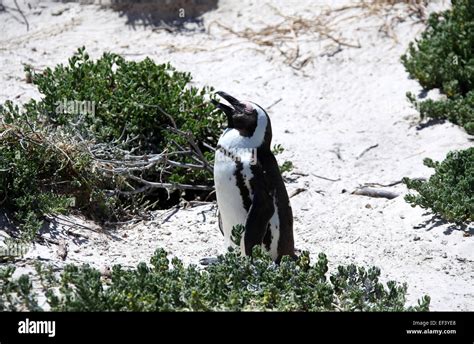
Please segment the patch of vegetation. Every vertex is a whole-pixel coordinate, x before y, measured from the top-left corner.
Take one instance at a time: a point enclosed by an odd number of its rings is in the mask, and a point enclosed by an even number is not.
[[[48,68],[38,74],[27,65],[24,70],[32,75],[32,80],[43,96],[40,102],[31,101],[24,108],[31,118],[44,118],[58,126],[66,126],[79,120],[76,126],[84,138],[90,138],[99,142],[111,142],[115,140],[126,142],[125,148],[132,149],[135,155],[177,150],[180,146],[188,145],[187,139],[178,133],[168,130],[171,126],[183,131],[192,133],[207,160],[213,161],[213,152],[203,145],[206,142],[214,148],[222,131],[223,117],[212,113],[216,108],[204,99],[206,95],[210,95],[213,89],[208,87],[199,89],[190,85],[192,79],[189,73],[179,72],[169,64],[157,64],[149,58],[139,62],[129,61],[116,54],[106,53],[96,61],[92,61],[84,48],[80,48],[76,54],[69,60],[67,66],[59,65],[52,69]],[[186,173],[178,169],[173,169],[161,176],[166,180],[187,183],[209,183],[210,173],[204,170],[197,173]],[[86,101],[94,104],[93,111],[83,111],[77,114],[71,101],[81,102]],[[188,163],[195,162],[192,156],[183,154],[176,157],[179,162]]]
[[[411,77],[416,78],[425,89],[439,88],[448,98],[444,100],[417,102],[412,94],[408,94],[409,100],[419,108],[421,117],[426,117],[447,119],[454,123],[464,127],[469,134],[474,134],[474,2],[470,0],[452,0],[452,8],[444,12],[431,14],[427,23],[427,27],[420,39],[409,45],[408,54],[402,56],[402,62]]]
[[[429,167],[435,169],[435,172],[428,181],[412,180],[408,178],[404,178],[404,182],[408,188],[417,191],[418,195],[409,194],[404,198],[413,206],[419,206],[426,209],[430,209],[436,214],[448,221],[462,224],[474,221],[474,147],[461,151],[450,152],[444,161],[440,162],[435,162],[428,158],[424,160],[424,164]]]
[[[367,269],[351,265],[339,268],[328,278],[328,262],[325,254],[320,254],[316,263],[310,264],[309,252],[303,252],[296,261],[284,257],[280,265],[275,265],[260,247],[255,247],[252,258],[243,257],[232,251],[218,258],[218,262],[202,271],[193,265],[185,266],[178,258],[173,258],[170,263],[164,250],[158,249],[148,264],[140,263],[136,269],[124,269],[118,265],[113,267],[110,278],[104,278],[99,271],[86,265],[80,267],[69,264],[58,278],[50,269],[38,265],[37,270],[51,311],[254,311],[259,310],[300,311],[429,311],[430,298],[426,295],[414,306],[405,307],[407,286],[391,281],[384,286],[379,280],[380,270],[374,267]],[[0,270],[0,310],[39,310],[37,296],[32,292],[31,283],[26,275],[17,280],[12,280],[12,268]]]
[[[13,279],[13,274],[15,271],[15,266],[8,266],[6,267],[0,267],[0,311],[40,311],[42,310],[38,303],[37,296],[33,291],[33,287],[32,283],[27,275],[23,275],[17,279]]]
[[[239,247],[241,243],[242,237],[245,231],[245,226],[241,224],[233,226],[231,233],[231,241],[236,245]]]
[[[281,174],[292,171],[294,167],[293,162],[289,160],[286,160],[282,163],[284,164],[279,165],[279,169]],[[273,148],[272,147],[272,152],[275,156],[280,154],[284,152],[285,149],[284,148],[281,144],[275,144]]]
[[[100,185],[98,178],[93,174],[90,156],[80,146],[63,136],[60,131],[52,131],[37,123],[31,124],[27,117],[13,116],[19,110],[10,103],[3,108],[2,117],[3,123],[0,123],[0,194],[2,201],[2,207],[13,214],[14,219],[21,223],[21,233],[22,239],[31,240],[36,236],[38,230],[42,225],[44,215],[54,213],[65,213],[73,204],[79,208],[88,207],[91,200],[96,206],[102,204],[104,200],[99,201],[97,192],[93,193],[93,184]]]
[[[150,208],[163,208],[177,203],[180,198],[192,199],[206,196],[212,188],[212,173],[213,150],[221,133],[224,119],[205,98],[213,91],[208,86],[201,89],[191,86],[191,74],[177,71],[169,64],[156,64],[149,58],[139,62],[127,61],[119,55],[106,53],[96,61],[92,61],[82,47],[66,64],[36,72],[30,65],[25,67],[26,74],[42,94],[40,101],[32,100],[20,108],[8,101],[0,107],[0,201],[21,225],[23,236],[28,239],[34,238],[46,214],[61,213],[77,209],[102,221],[115,221]]]

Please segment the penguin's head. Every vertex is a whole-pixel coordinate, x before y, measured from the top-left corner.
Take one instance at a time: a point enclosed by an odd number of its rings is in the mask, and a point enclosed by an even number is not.
[[[212,103],[226,114],[228,122],[228,127],[239,131],[241,135],[249,137],[253,135],[258,124],[259,112],[256,105],[250,102],[240,101],[226,93],[221,91],[220,91],[215,93],[217,94],[228,102],[230,106],[226,105],[212,99]],[[264,113],[263,109],[259,110]]]

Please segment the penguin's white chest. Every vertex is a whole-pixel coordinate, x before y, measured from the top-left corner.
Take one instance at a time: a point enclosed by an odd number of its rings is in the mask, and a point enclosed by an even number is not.
[[[244,205],[244,201],[242,193],[237,183],[236,168],[236,164],[234,163],[217,162],[214,167],[214,172],[216,195],[219,211],[222,223],[222,229],[227,247],[235,245],[232,241],[231,236],[232,230],[234,226],[239,225],[245,226],[248,212]],[[249,196],[251,200],[253,196],[252,191],[248,183],[250,171],[248,166],[243,165],[243,171],[248,170],[247,175],[244,175],[244,182]],[[242,241],[240,247],[243,249],[243,239]]]
[[[245,140],[241,139],[233,133],[226,131],[220,139],[218,144],[221,148],[216,150],[214,169],[214,177],[217,202],[222,223],[222,228],[226,246],[235,246],[231,238],[232,228],[237,225],[241,225],[245,226],[248,210],[245,206],[245,202],[244,198],[247,199],[247,203],[253,199],[253,193],[250,185],[250,181],[253,177],[251,166],[255,163],[256,155],[256,150],[245,146]],[[241,249],[244,250],[243,240],[241,240]]]

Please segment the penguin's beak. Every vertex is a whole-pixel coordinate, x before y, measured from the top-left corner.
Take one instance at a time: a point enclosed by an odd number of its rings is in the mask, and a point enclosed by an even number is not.
[[[243,110],[245,107],[240,101],[226,93],[221,91],[219,91],[215,93],[217,94],[223,98],[236,110],[240,112],[243,111]]]
[[[243,104],[235,98],[224,92],[220,91],[219,91],[215,93],[227,101],[232,107],[226,105],[214,100],[211,100],[214,105],[225,113],[227,117],[228,121],[228,125],[231,129],[233,126],[233,120],[232,118],[235,113],[241,113],[243,112],[245,108],[244,104]]]

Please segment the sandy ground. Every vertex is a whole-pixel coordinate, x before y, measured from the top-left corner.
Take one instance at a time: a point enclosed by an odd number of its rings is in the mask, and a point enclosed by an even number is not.
[[[236,37],[212,23],[218,21],[237,30],[278,23],[283,20],[266,2],[222,0],[217,9],[204,14],[202,28],[190,24],[187,30],[177,33],[126,24],[126,19],[113,11],[93,6],[31,1],[19,1],[30,24],[28,33],[19,13],[12,10],[0,13],[0,102],[11,99],[21,103],[39,95],[33,86],[25,82],[22,64],[28,63],[39,69],[65,62],[78,47],[84,45],[92,57],[98,57],[105,51],[112,51],[137,60],[148,56],[159,62],[170,62],[179,69],[191,72],[196,86],[211,85],[238,97],[255,101],[265,107],[274,104],[269,111],[273,123],[274,143],[281,143],[287,150],[277,158],[281,161],[292,160],[296,170],[286,175],[289,194],[298,188],[307,189],[291,199],[295,220],[296,245],[299,249],[308,250],[314,255],[323,250],[333,266],[352,263],[381,267],[383,278],[409,283],[409,304],[425,294],[432,296],[432,310],[474,310],[474,227],[462,230],[451,225],[437,222],[424,210],[410,207],[403,199],[406,189],[401,183],[387,189],[401,194],[393,200],[370,198],[349,193],[363,183],[393,183],[404,177],[427,177],[433,172],[422,164],[423,158],[443,159],[447,152],[472,146],[468,135],[460,128],[449,123],[417,128],[418,115],[405,98],[406,90],[419,94],[421,90],[416,81],[410,79],[398,59],[410,43],[425,27],[414,15],[396,24],[388,36],[380,28],[386,20],[382,14],[341,21],[333,27],[338,38],[351,44],[360,44],[360,48],[337,45],[330,39],[310,34],[297,36],[300,54],[295,63],[308,62],[300,70],[290,67],[277,49],[265,48]],[[119,263],[129,267],[148,260],[158,246],[189,263],[198,263],[200,258],[214,256],[223,252],[221,236],[217,227],[215,204],[205,204],[193,208],[155,212],[152,221],[125,226],[115,231],[104,231],[97,226],[77,218],[59,218],[44,232],[44,236],[68,245],[68,254],[65,262],[57,257],[58,244],[35,244],[23,259],[17,262],[18,273],[29,272],[34,261],[40,259],[59,267],[67,263],[89,263],[101,268]],[[351,2],[336,1],[273,1],[272,5],[287,15],[300,15],[311,19],[324,7],[338,7]],[[429,11],[448,7],[446,3],[439,1],[430,5]],[[14,8],[13,1],[3,1],[4,5]],[[358,9],[346,13],[362,15]]]

